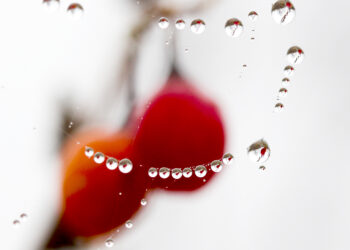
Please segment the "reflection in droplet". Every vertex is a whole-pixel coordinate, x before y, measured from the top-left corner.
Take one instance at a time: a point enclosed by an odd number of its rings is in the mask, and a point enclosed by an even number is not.
[[[286,88],[281,88],[278,93],[278,98],[280,98],[278,99],[283,98],[287,95],[288,91]]]
[[[118,166],[118,162],[115,158],[111,157],[107,159],[106,163],[106,167],[110,170],[115,170]]]
[[[27,221],[28,217],[29,216],[25,213],[23,213],[20,215],[20,219],[23,221]]]
[[[161,167],[163,168],[160,168],[159,172],[159,176],[163,179],[165,179],[169,177],[170,176],[170,172],[169,168]]]
[[[191,24],[191,31],[196,34],[200,34],[204,32],[205,30],[205,25],[204,21],[200,19],[195,19],[197,20],[193,20]]]
[[[271,12],[272,12],[272,16],[275,22],[276,22],[279,24],[287,24],[291,22],[294,18],[296,14],[295,8],[291,2],[286,0],[280,0],[273,4]]]
[[[77,20],[81,18],[83,16],[84,10],[82,6],[80,4],[76,3],[73,3],[68,6],[67,11],[71,16],[73,18]]]
[[[14,227],[18,227],[20,225],[20,221],[16,219],[16,220],[13,221],[13,225]]]
[[[292,64],[299,64],[303,61],[304,57],[304,53],[302,49],[301,48],[297,46],[294,46],[290,48],[287,53],[287,57],[288,61]]]
[[[140,202],[142,206],[146,206],[147,204],[147,200],[144,198],[140,200],[142,201]]]
[[[87,147],[86,145],[85,150],[85,155],[89,158],[91,158],[93,156],[94,152],[94,151],[91,147]]]
[[[284,69],[284,72],[285,76],[289,77],[293,75],[295,70],[294,67],[288,65],[288,67],[287,65]]]
[[[226,22],[225,27],[226,34],[231,37],[237,37],[241,35],[243,31],[243,25],[240,20],[239,20],[236,18],[231,18]]]
[[[286,87],[290,86],[290,79],[288,78],[283,78],[282,81],[282,86]]]
[[[248,15],[249,19],[252,21],[256,21],[258,19],[258,15],[256,11],[251,11]]]
[[[277,103],[275,106],[274,111],[276,113],[280,113],[282,110],[283,112],[284,106],[282,103]]]
[[[131,172],[131,171],[133,167],[133,166],[132,162],[128,159],[125,158],[125,159],[120,160],[119,164],[119,168],[120,172],[124,173],[125,174]]]
[[[223,166],[221,161],[219,160],[214,160],[211,164],[211,170],[214,172],[220,172],[222,170]]]
[[[175,25],[176,29],[181,30],[183,30],[184,29],[186,25],[184,20],[182,19],[177,19],[175,23]]]
[[[165,17],[161,17],[158,22],[158,26],[162,29],[164,29],[168,28],[169,24],[169,20]]]
[[[46,7],[48,11],[53,12],[57,10],[58,10],[58,9],[60,5],[60,1],[58,0],[43,0],[43,5],[45,5],[45,7]]]
[[[258,163],[262,163],[267,161],[269,159],[270,155],[270,149],[267,143],[267,142],[262,139],[261,140],[254,142],[247,150],[249,158],[254,162]]]
[[[190,168],[184,168],[183,171],[183,176],[186,178],[190,178],[192,175],[192,169]]]
[[[225,165],[229,165],[232,164],[234,158],[232,154],[228,153],[226,153],[223,157],[223,158],[222,160]]]
[[[152,178],[156,177],[158,173],[156,168],[151,167],[148,171],[148,175]]]
[[[125,226],[127,229],[131,229],[133,226],[133,224],[131,220],[127,220],[129,221],[126,221]]]
[[[105,246],[109,248],[113,247],[114,245],[114,241],[111,239],[107,239],[105,242]]]
[[[172,169],[172,177],[175,179],[180,179],[182,176],[182,170],[179,168],[174,168],[176,169]]]
[[[200,178],[202,178],[207,174],[207,170],[205,166],[201,165],[200,165],[196,167],[195,170],[195,175]]]
[[[96,152],[94,156],[94,161],[98,164],[100,164],[104,162],[105,158],[104,154],[100,152]]]

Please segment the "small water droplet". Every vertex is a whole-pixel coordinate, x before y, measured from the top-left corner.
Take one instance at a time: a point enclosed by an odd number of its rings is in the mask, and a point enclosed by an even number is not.
[[[122,194],[122,192],[119,192],[119,196],[123,195]]]
[[[207,171],[206,167],[204,165],[200,165],[196,167],[195,170],[195,175],[200,178],[202,178],[206,175]]]
[[[169,41],[165,41],[165,45],[169,45]]]
[[[182,19],[177,19],[175,25],[176,29],[181,30],[183,30],[184,29],[186,25],[184,20]]]
[[[292,64],[300,64],[304,59],[304,54],[303,50],[300,47],[296,46],[292,46],[287,52],[287,57],[288,61]]]
[[[190,168],[184,168],[183,171],[183,176],[186,178],[190,178],[192,175],[192,169]]]
[[[86,145],[85,150],[85,155],[89,158],[91,158],[93,156],[94,152],[94,151],[91,147],[87,147]]]
[[[205,26],[206,26],[203,20],[199,19],[196,19],[192,21],[191,26],[191,31],[196,34],[200,34],[204,32],[205,30]]]
[[[128,229],[131,229],[133,226],[133,224],[131,220],[129,220],[125,223],[125,227]]]
[[[120,172],[124,173],[125,174],[131,172],[133,168],[133,166],[132,162],[128,159],[125,158],[125,159],[120,160],[119,164],[119,168]]]
[[[105,246],[109,248],[113,247],[114,245],[114,241],[111,239],[107,239],[105,242]]]
[[[179,168],[176,168],[172,169],[172,177],[175,179],[180,179],[182,176],[182,170]]]
[[[144,198],[140,200],[142,201],[140,202],[142,206],[146,206],[147,204],[147,200]]]
[[[82,17],[84,13],[84,9],[83,8],[80,4],[76,3],[73,3],[68,6],[67,11],[73,19],[77,20],[81,18]]]
[[[185,53],[188,53],[189,51],[190,50],[186,48],[185,51]]]
[[[151,178],[155,178],[158,174],[157,169],[152,167],[148,170],[148,174]]]
[[[161,17],[158,22],[158,26],[162,29],[164,29],[168,28],[169,24],[169,20],[165,17]]]
[[[289,77],[293,75],[295,70],[294,67],[293,67],[289,65],[284,68],[284,72],[285,76]]]
[[[226,22],[225,27],[226,34],[231,37],[238,37],[242,34],[243,30],[243,25],[241,21],[235,18],[231,18]]]
[[[281,88],[278,93],[278,98],[283,98],[287,95],[288,91],[286,88]]]
[[[13,221],[13,226],[15,227],[19,227],[20,223],[20,221],[16,219],[16,220]]]
[[[277,103],[274,108],[274,112],[276,113],[280,113],[283,109],[284,111],[284,105],[281,103]]]
[[[296,14],[295,8],[294,8],[293,4],[289,1],[284,0],[280,0],[274,3],[271,11],[274,21],[277,22],[279,24],[285,24],[283,25],[290,23],[294,18]]]
[[[159,172],[159,176],[163,179],[165,179],[169,177],[170,176],[170,172],[169,168],[161,167],[163,168],[160,168]]]
[[[103,163],[105,159],[105,155],[104,154],[100,152],[96,152],[94,156],[94,161],[98,164],[99,164]]]
[[[251,40],[255,40],[255,37],[251,37]]]
[[[60,1],[58,0],[43,0],[43,5],[45,5],[45,7],[46,7],[48,11],[52,12],[57,11],[60,5]]]
[[[247,150],[249,158],[254,162],[258,163],[262,163],[267,161],[269,159],[270,155],[270,149],[267,143],[267,142],[262,139],[261,140],[254,142]]]
[[[28,217],[29,216],[25,213],[23,213],[20,215],[20,219],[23,221],[27,221]]]
[[[225,165],[229,165],[233,163],[234,156],[232,154],[228,153],[227,153],[223,156],[223,160],[222,160]]]
[[[282,86],[286,87],[290,86],[290,79],[288,78],[283,78],[282,81]]]
[[[260,166],[259,169],[261,170],[265,170],[267,168],[264,166]]]
[[[249,19],[252,21],[256,21],[258,18],[258,13],[255,11],[251,11],[248,15]]]
[[[214,172],[220,172],[222,170],[223,166],[221,161],[219,160],[214,160],[213,162],[212,160],[211,166],[211,170]]]
[[[72,128],[74,124],[72,121],[71,121],[68,126],[68,128]]]
[[[115,158],[111,157],[109,157],[106,162],[106,167],[110,170],[115,170],[118,166],[118,162]]]

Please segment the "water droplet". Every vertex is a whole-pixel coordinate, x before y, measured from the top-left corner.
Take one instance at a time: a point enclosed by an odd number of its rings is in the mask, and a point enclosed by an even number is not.
[[[169,177],[170,175],[170,170],[167,168],[164,167],[160,168],[159,172],[159,176],[163,179],[165,179]]]
[[[189,51],[189,49],[185,49],[185,53],[188,53]]]
[[[192,169],[190,168],[184,168],[183,171],[183,176],[186,178],[190,178],[192,175]]]
[[[267,168],[264,166],[260,166],[259,169],[261,170],[265,170]]]
[[[20,221],[16,219],[16,220],[13,221],[13,226],[15,227],[19,227],[20,223]]]
[[[290,48],[287,53],[287,57],[288,61],[292,64],[299,64],[303,61],[304,57],[304,53],[302,49],[301,48],[297,46],[294,46]]]
[[[148,175],[152,178],[155,178],[156,177],[158,173],[156,168],[151,167],[148,171]]]
[[[256,13],[258,12],[252,11],[248,14],[249,19],[252,21],[256,21],[258,18],[258,14]]]
[[[243,67],[246,68],[248,66],[245,64],[243,64]]]
[[[60,5],[60,1],[58,0],[43,0],[43,4],[44,4],[48,11],[53,12],[57,10],[58,10],[58,9]]]
[[[220,172],[222,170],[223,166],[221,161],[219,160],[214,160],[211,164],[211,170],[215,172]]]
[[[142,206],[146,206],[147,205],[147,201],[144,197],[142,200],[141,198],[141,204]]]
[[[27,221],[28,217],[29,216],[25,213],[23,213],[20,215],[20,219],[23,221]]]
[[[168,28],[169,24],[169,20],[167,18],[163,17],[161,17],[158,22],[158,26],[162,29],[164,29]]]
[[[283,25],[290,23],[294,18],[296,14],[295,8],[294,8],[293,4],[289,1],[283,0],[279,0],[273,4],[271,12],[272,12],[272,16],[276,23],[277,22],[279,24],[285,24]]]
[[[85,150],[85,155],[89,158],[91,158],[93,156],[94,152],[94,151],[91,147],[87,147],[86,145]]]
[[[283,98],[287,95],[288,91],[286,88],[282,88],[279,90],[278,97],[279,98]]]
[[[243,31],[243,26],[240,20],[239,20],[235,18],[231,18],[226,22],[225,27],[226,34],[231,37],[237,37],[241,35]]]
[[[196,167],[195,170],[195,175],[200,178],[202,178],[206,175],[207,171],[206,167],[202,165],[200,165]]]
[[[119,196],[123,195],[122,194],[122,192],[119,192]]]
[[[266,162],[269,159],[270,155],[270,149],[267,143],[262,139],[258,141],[253,143],[248,149],[248,155],[249,157],[253,162],[260,163]]]
[[[182,170],[179,168],[174,168],[176,169],[172,169],[172,177],[175,179],[180,179],[182,176]]]
[[[94,156],[94,161],[98,164],[100,164],[104,162],[105,158],[104,154],[100,152],[96,152]]]
[[[196,19],[192,21],[191,26],[191,31],[196,34],[200,34],[204,32],[205,30],[205,24],[203,20],[199,19]]]
[[[114,241],[111,239],[107,239],[105,242],[105,246],[109,248],[113,247],[114,245]]]
[[[128,159],[125,158],[125,159],[120,160],[119,164],[119,168],[120,172],[124,173],[125,174],[131,172],[133,168],[133,166],[132,162]]]
[[[232,164],[234,157],[232,154],[228,153],[227,153],[223,156],[223,160],[222,160],[225,165],[229,165]]]
[[[131,220],[129,220],[125,223],[125,227],[128,229],[131,229],[133,226],[133,224]]]
[[[67,11],[70,15],[73,18],[77,20],[81,18],[83,16],[84,10],[82,6],[79,4],[77,3],[73,3],[68,6]]]
[[[115,158],[111,157],[107,159],[106,163],[106,167],[110,170],[115,170],[118,166],[118,162]]]
[[[279,113],[284,109],[284,105],[281,103],[277,103],[274,108],[274,112],[277,113]]]
[[[68,126],[68,128],[72,128],[74,124],[72,121],[71,121]]]
[[[287,65],[284,69],[284,72],[285,76],[289,77],[293,75],[295,70],[294,67],[288,65],[288,67]]]
[[[184,29],[186,25],[184,20],[182,19],[177,19],[175,25],[176,29],[181,30],[183,30]]]
[[[286,87],[290,86],[290,79],[288,78],[283,78],[282,81],[282,86]]]

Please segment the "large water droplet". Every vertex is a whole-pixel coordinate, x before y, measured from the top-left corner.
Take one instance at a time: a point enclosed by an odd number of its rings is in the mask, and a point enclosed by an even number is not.
[[[183,30],[184,29],[186,25],[184,20],[182,19],[177,19],[175,25],[176,29],[181,30]]]
[[[220,172],[222,170],[223,166],[221,161],[219,160],[214,160],[211,164],[211,170],[214,172]]]
[[[290,1],[282,0],[278,0],[272,7],[272,16],[276,23],[277,22],[279,24],[287,24],[291,22],[294,18],[296,14],[295,9],[293,5]]]
[[[303,61],[304,57],[304,53],[302,49],[301,48],[297,46],[294,46],[290,48],[287,53],[287,57],[288,61],[292,64],[299,64]]]
[[[163,168],[160,168],[159,172],[159,176],[163,179],[165,179],[169,177],[170,176],[170,172],[169,168],[161,167]]]
[[[192,169],[190,168],[184,168],[183,171],[183,176],[186,178],[190,178],[192,175]]]
[[[284,72],[285,76],[289,77],[293,75],[295,70],[294,67],[288,65],[288,67],[287,65],[284,69]]]
[[[205,166],[201,165],[200,165],[196,167],[195,170],[195,175],[200,178],[202,178],[207,174],[207,170]]]
[[[94,152],[94,151],[91,147],[87,147],[86,145],[85,150],[85,155],[89,158],[91,158],[93,156]]]
[[[105,246],[109,248],[113,247],[114,245],[114,241],[111,239],[107,239],[105,242]]]
[[[60,5],[60,1],[58,0],[43,0],[43,5],[45,5],[45,7],[46,7],[48,11],[53,12],[57,10],[58,10],[58,9]]]
[[[252,11],[248,14],[249,19],[252,21],[256,21],[258,18],[258,14],[256,13],[258,12]]]
[[[132,162],[128,159],[125,158],[125,159],[120,160],[119,164],[119,168],[120,172],[124,173],[124,174],[128,173],[132,171],[133,166]]]
[[[146,206],[147,204],[147,200],[144,198],[140,200],[142,201],[140,202],[142,206]]]
[[[270,149],[267,143],[262,139],[252,144],[248,149],[248,155],[249,157],[253,162],[260,163],[266,162],[269,159],[270,155]]]
[[[281,88],[278,93],[278,98],[280,98],[278,99],[283,98],[287,95],[288,91],[286,88]]]
[[[94,156],[94,161],[98,164],[99,164],[103,163],[105,159],[105,155],[104,154],[100,152],[96,152]]]
[[[80,4],[76,3],[73,3],[68,6],[67,11],[71,16],[73,18],[77,20],[81,18],[83,16],[84,10],[82,6]]]
[[[191,31],[196,34],[200,34],[204,32],[205,30],[205,24],[203,20],[199,19],[196,19],[192,21],[191,26]]]
[[[111,157],[107,159],[106,163],[106,167],[110,170],[115,170],[118,166],[118,162],[115,158]]]
[[[156,177],[158,173],[156,168],[151,167],[148,171],[148,175],[152,178],[155,178]]]
[[[232,164],[234,158],[232,154],[228,153],[226,153],[223,157],[223,162],[225,165],[229,165]]]
[[[240,20],[239,20],[235,18],[231,18],[226,22],[225,27],[226,34],[231,37],[237,37],[241,35],[243,31],[243,26]]]
[[[274,108],[274,112],[277,113],[279,113],[284,110],[284,105],[281,103],[277,103]]]
[[[179,168],[174,168],[176,169],[172,169],[172,177],[175,179],[180,179],[182,176],[182,170]]]
[[[158,26],[162,29],[164,29],[168,28],[169,24],[169,20],[165,17],[161,17],[158,22]]]
[[[127,229],[131,229],[133,226],[133,224],[131,220],[127,220],[129,221],[126,221],[125,226]]]

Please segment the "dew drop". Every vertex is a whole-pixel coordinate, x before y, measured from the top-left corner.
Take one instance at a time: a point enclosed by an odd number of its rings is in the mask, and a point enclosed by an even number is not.
[[[23,221],[27,221],[28,217],[29,216],[25,213],[23,213],[20,215],[20,219]]]
[[[105,159],[105,155],[104,154],[100,152],[96,152],[94,156],[94,161],[98,164],[99,164],[103,163]]]
[[[228,153],[226,153],[223,157],[223,163],[226,165],[231,165],[233,161],[234,158],[232,154]]]
[[[58,0],[43,0],[43,5],[45,5],[45,7],[46,7],[48,11],[52,12],[57,11],[60,5],[60,1]]]
[[[131,229],[133,226],[133,224],[131,220],[129,220],[125,223],[125,227],[128,229]]]
[[[222,170],[223,166],[221,161],[219,160],[214,160],[211,164],[211,170],[214,172],[220,172]]]
[[[77,20],[81,18],[82,17],[84,13],[84,9],[83,8],[80,4],[76,3],[73,3],[68,6],[67,11],[73,19]]]
[[[142,206],[146,206],[147,204],[147,200],[144,198],[140,200],[142,201],[140,202]]]
[[[133,168],[133,166],[132,162],[128,159],[125,158],[125,159],[120,160],[119,164],[119,168],[120,172],[124,173],[125,174],[131,172]]]
[[[231,18],[226,22],[225,27],[226,34],[231,37],[238,37],[242,34],[243,30],[243,26],[241,21],[235,18]]]
[[[106,163],[106,167],[110,170],[115,170],[118,166],[118,162],[115,158],[111,157],[107,159]]]
[[[206,167],[202,165],[200,165],[196,167],[195,170],[195,175],[200,178],[202,178],[206,175],[207,171]]]
[[[105,242],[105,246],[109,248],[113,247],[114,245],[114,241],[111,239],[107,239]]]
[[[291,2],[286,0],[280,0],[274,3],[271,11],[274,21],[277,22],[279,24],[285,24],[283,25],[290,23],[294,18],[296,14],[295,8]]]
[[[269,159],[270,155],[270,149],[267,143],[267,142],[262,139],[256,142],[255,142],[247,149],[249,158],[254,162],[258,163],[262,163],[267,161]]]
[[[161,167],[163,168],[160,168],[159,172],[159,176],[163,179],[165,179],[169,177],[170,176],[170,172],[169,168]]]
[[[192,21],[191,26],[191,31],[196,34],[200,34],[204,32],[205,30],[205,26],[206,26],[203,20],[199,19],[196,19]]]
[[[258,13],[255,11],[251,11],[248,15],[249,19],[252,21],[256,21],[258,18]]]
[[[288,91],[286,88],[281,88],[278,93],[278,98],[283,98],[287,95]]]
[[[175,25],[176,29],[181,30],[183,30],[184,29],[186,25],[184,20],[182,19],[177,19],[175,23]]]
[[[158,174],[157,169],[152,167],[148,170],[148,174],[151,178],[155,178]]]
[[[295,70],[294,67],[293,67],[289,65],[284,68],[284,72],[285,76],[289,77],[293,75]]]
[[[16,220],[13,221],[13,226],[15,227],[19,227],[20,223],[20,221],[16,219]]]
[[[164,29],[168,28],[169,24],[169,20],[165,17],[161,17],[158,22],[158,26],[162,29]]]
[[[192,169],[190,168],[184,168],[183,171],[183,176],[186,178],[190,178],[192,175]]]
[[[94,152],[94,151],[91,147],[87,147],[86,145],[85,150],[85,155],[89,158],[91,158],[93,156]]]
[[[284,111],[284,105],[281,103],[277,103],[274,108],[274,112],[276,113],[280,113],[283,109]]]
[[[174,168],[176,169],[172,169],[172,177],[175,179],[180,179],[182,176],[182,170],[179,168]]]
[[[290,86],[290,79],[288,78],[283,78],[282,81],[282,86],[286,87]]]
[[[294,46],[290,48],[287,53],[287,57],[288,61],[292,64],[300,64],[304,59],[304,54],[303,50],[299,47],[298,46]]]

